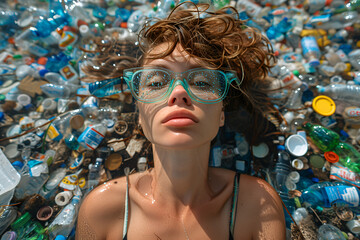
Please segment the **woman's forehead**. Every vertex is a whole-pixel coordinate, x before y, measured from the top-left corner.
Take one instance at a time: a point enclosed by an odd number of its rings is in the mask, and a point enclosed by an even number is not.
[[[189,69],[199,67],[203,67],[206,65],[201,63],[201,61],[195,57],[191,57],[182,47],[182,46],[178,44],[170,55],[160,59],[147,59],[145,55],[144,66],[159,66],[171,69],[171,70],[179,72],[188,70]],[[170,43],[163,43],[159,45],[148,51],[147,55],[155,55],[160,54],[166,51],[170,48]]]

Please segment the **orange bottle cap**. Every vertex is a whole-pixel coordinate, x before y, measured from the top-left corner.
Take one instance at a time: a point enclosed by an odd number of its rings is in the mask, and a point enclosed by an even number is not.
[[[339,161],[339,157],[335,152],[329,151],[327,152],[325,152],[324,155],[325,159],[329,162],[331,163],[335,163]]]
[[[46,65],[47,61],[47,58],[45,57],[40,57],[38,60],[38,64],[42,65]]]

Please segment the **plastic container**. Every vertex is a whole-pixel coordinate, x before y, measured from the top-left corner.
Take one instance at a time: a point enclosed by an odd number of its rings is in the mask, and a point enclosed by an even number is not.
[[[15,187],[19,184],[21,177],[20,175],[12,165],[2,151],[1,149],[0,151],[0,206],[9,204],[13,196],[15,189]]]

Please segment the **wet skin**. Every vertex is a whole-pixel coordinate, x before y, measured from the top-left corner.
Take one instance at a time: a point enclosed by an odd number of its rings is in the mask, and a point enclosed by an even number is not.
[[[216,135],[220,126],[224,124],[224,114],[222,110],[222,103],[212,104],[203,104],[192,101],[183,87],[180,85],[175,88],[166,101],[149,104],[138,103],[140,117],[139,121],[148,140],[152,143],[153,151],[154,168],[143,173],[130,174],[129,181],[130,204],[129,214],[128,239],[229,239],[229,222],[231,202],[233,187],[234,172],[228,170],[208,167],[208,163],[211,141]],[[234,239],[285,239],[285,230],[284,217],[281,203],[277,194],[271,186],[261,179],[243,175],[240,181]],[[87,196],[81,207],[78,220],[76,239],[121,239],[123,230],[126,178],[120,178],[108,182],[98,187]],[[171,55],[163,59],[149,60],[144,63],[149,66],[158,66],[165,67],[175,72],[182,72],[192,68],[198,67],[199,63],[183,52],[181,48],[177,48]],[[152,51],[163,51],[166,45],[161,45]]]

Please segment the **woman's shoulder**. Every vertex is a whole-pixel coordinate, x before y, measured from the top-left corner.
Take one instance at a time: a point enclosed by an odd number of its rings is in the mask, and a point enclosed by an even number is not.
[[[263,179],[243,174],[240,179],[238,198],[238,207],[236,216],[237,218],[236,226],[243,225],[248,225],[252,230],[252,239],[265,239],[264,235],[268,237],[266,239],[285,239],[285,225],[283,207],[279,195],[271,185]],[[236,230],[241,231],[241,227],[236,227]]]
[[[108,234],[109,229],[115,224],[119,224],[123,221],[125,200],[126,184],[126,178],[124,177],[111,180],[100,185],[93,190],[86,196],[81,205],[78,217],[76,239],[104,239]]]

